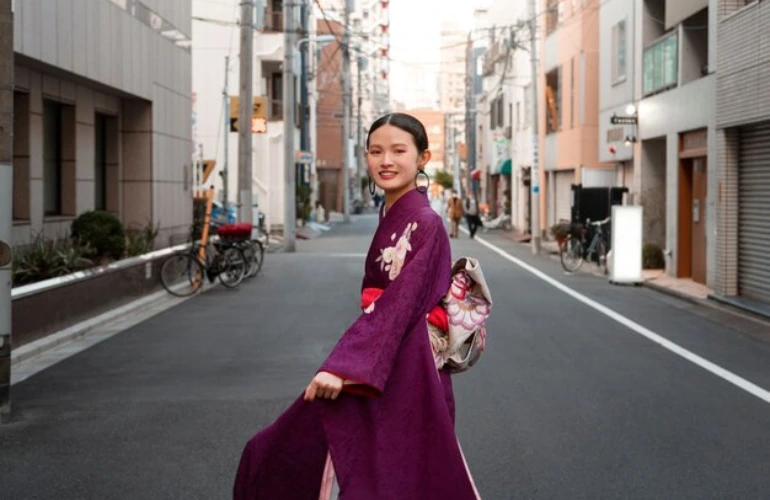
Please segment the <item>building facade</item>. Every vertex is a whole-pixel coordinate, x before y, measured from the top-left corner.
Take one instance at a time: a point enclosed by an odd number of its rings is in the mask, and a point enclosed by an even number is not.
[[[717,1],[695,0],[676,2],[668,0],[643,0],[636,3],[632,19],[636,19],[634,35],[637,95],[638,99],[638,142],[634,157],[634,201],[645,208],[643,237],[645,242],[654,243],[665,249],[667,273],[675,277],[690,278],[713,288],[715,278],[716,250],[715,238],[717,187],[716,164],[715,115],[716,23]]]
[[[770,42],[766,35],[770,21],[770,4],[766,2],[723,0],[708,7],[717,10],[719,46],[717,52],[716,103],[716,133],[717,154],[711,162],[715,179],[707,184],[716,194],[716,223],[709,235],[715,235],[716,245],[714,288],[719,296],[739,301],[744,305],[767,308],[770,303],[770,262],[766,250],[770,236],[770,80],[766,77],[770,72]]]
[[[191,4],[183,0],[94,0],[89,3],[65,0],[54,2],[16,2],[14,26],[15,76],[14,93],[14,180],[13,193],[14,245],[28,245],[38,234],[50,238],[66,237],[72,220],[85,211],[100,209],[116,213],[127,227],[155,224],[161,229],[155,245],[167,246],[175,236],[189,234],[192,219],[191,62]]]
[[[598,145],[599,123],[599,0],[586,0],[582,2],[563,2],[556,0],[545,0],[540,4],[545,13],[539,27],[544,41],[541,52],[539,112],[539,128],[541,137],[540,174],[541,231],[546,232],[547,228],[561,221],[571,221],[572,184],[581,184],[587,187],[598,184],[594,179],[612,176],[612,164],[602,163],[599,158]]]
[[[196,0],[193,4],[196,18],[203,19],[195,22],[193,49],[195,64],[193,70],[193,87],[195,94],[195,131],[196,149],[201,159],[216,159],[216,173],[212,180],[222,196],[222,173],[227,163],[228,201],[235,202],[238,198],[238,132],[230,130],[224,111],[229,104],[229,98],[238,96],[240,75],[239,50],[239,27],[234,16],[240,13],[238,0],[226,0],[214,3]],[[252,134],[252,200],[266,216],[266,222],[269,228],[283,227],[284,211],[284,116],[294,122],[294,143],[298,151],[301,146],[300,127],[304,114],[299,105],[299,77],[301,69],[299,52],[295,46],[297,106],[286,114],[283,105],[283,74],[282,67],[284,55],[283,12],[283,0],[258,2],[255,18],[258,28],[254,35],[253,96],[264,99],[266,106],[266,129]],[[301,32],[300,11],[294,8],[295,25]],[[301,183],[303,175],[297,175],[297,180]],[[225,59],[229,57],[229,66],[225,66]]]

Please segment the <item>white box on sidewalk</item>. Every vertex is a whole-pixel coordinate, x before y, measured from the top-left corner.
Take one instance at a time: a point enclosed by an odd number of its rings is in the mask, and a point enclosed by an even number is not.
[[[641,206],[618,206],[612,207],[610,270],[610,283],[642,283],[642,244],[643,210]]]

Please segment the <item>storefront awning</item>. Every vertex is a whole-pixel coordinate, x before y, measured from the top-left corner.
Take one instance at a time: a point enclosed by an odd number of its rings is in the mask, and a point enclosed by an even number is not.
[[[504,161],[501,166],[500,173],[502,175],[511,175],[512,173],[512,162],[510,158]]]

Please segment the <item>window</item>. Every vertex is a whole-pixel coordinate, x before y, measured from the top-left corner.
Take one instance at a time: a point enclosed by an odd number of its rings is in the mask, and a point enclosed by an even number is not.
[[[546,35],[549,35],[558,28],[558,26],[561,21],[561,10],[562,0],[547,0],[546,15]]]
[[[268,4],[266,22],[265,22],[267,31],[279,32],[283,30],[283,0],[270,0]]]
[[[615,83],[624,81],[626,77],[626,55],[627,51],[626,26],[625,19],[616,24],[612,29],[612,51],[611,60],[612,82]]]
[[[503,96],[499,96],[496,101],[497,105],[497,127],[504,127],[504,100]]]
[[[562,115],[561,112],[561,97],[562,93],[561,86],[561,69],[557,69],[550,72],[546,75],[546,93],[545,97],[546,109],[546,133],[553,133],[561,130]]]
[[[274,121],[283,119],[283,93],[282,73],[273,73],[270,78],[269,94],[270,108],[271,112],[269,118]]]
[[[97,113],[95,123],[95,150],[94,193],[94,209],[99,210],[107,210],[107,117]]]
[[[676,31],[646,47],[643,56],[643,94],[646,96],[676,86],[678,79],[678,39]]]
[[[576,97],[575,86],[575,58],[573,57],[570,62],[570,127],[574,129],[575,123],[575,101]]]
[[[13,220],[30,220],[30,199],[29,150],[29,136],[30,132],[29,119],[29,94],[14,91],[13,139]]]
[[[44,173],[44,215],[58,215],[62,214],[62,130],[62,106],[58,103],[50,101],[44,101]]]

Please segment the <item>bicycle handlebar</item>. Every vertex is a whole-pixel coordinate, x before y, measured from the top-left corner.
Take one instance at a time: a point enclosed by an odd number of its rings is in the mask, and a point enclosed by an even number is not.
[[[608,217],[604,219],[605,220],[595,222],[591,222],[590,219],[587,219],[587,224],[589,224],[593,226],[600,226],[608,223],[611,221],[611,217]]]

